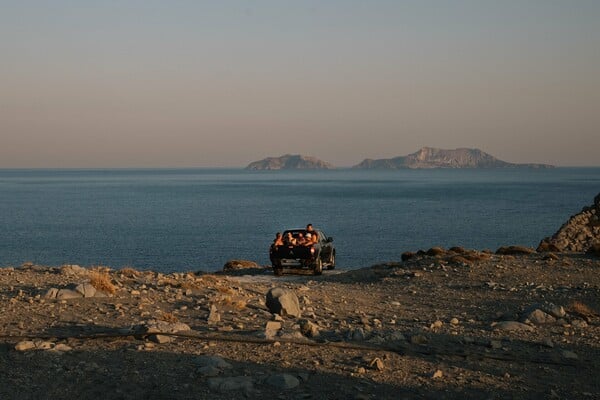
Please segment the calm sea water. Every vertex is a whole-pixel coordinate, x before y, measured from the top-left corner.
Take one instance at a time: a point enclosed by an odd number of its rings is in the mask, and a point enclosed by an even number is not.
[[[276,231],[312,223],[336,240],[338,267],[344,269],[368,266],[378,262],[398,260],[402,252],[439,245],[495,249],[502,245],[517,244],[536,246],[540,239],[553,233],[573,214],[590,204],[600,189],[600,168],[558,168],[550,170],[417,170],[383,171],[340,170],[330,171],[253,172],[234,169],[56,170],[0,170],[0,266],[19,265],[26,261],[49,265],[65,264],[125,266],[163,271],[217,270],[229,259],[240,258],[268,264],[268,247]]]

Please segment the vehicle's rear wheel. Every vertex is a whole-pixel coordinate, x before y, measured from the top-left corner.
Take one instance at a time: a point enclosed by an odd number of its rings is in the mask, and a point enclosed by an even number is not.
[[[330,262],[327,268],[329,270],[333,270],[335,267],[335,253],[332,253],[331,255]]]
[[[313,269],[314,275],[321,275],[323,270],[323,267],[322,260],[318,257],[315,262]]]
[[[277,276],[282,276],[283,274],[283,268],[277,267],[273,267],[274,275]]]

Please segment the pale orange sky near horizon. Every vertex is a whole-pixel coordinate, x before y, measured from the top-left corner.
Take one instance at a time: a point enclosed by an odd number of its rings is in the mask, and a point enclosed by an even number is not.
[[[114,4],[92,1],[76,3],[59,0],[51,3],[39,2],[3,5],[0,17],[0,168],[71,167],[242,167],[255,160],[289,153],[315,156],[340,167],[354,165],[366,158],[386,158],[412,153],[424,146],[444,148],[475,147],[508,162],[534,162],[568,166],[600,166],[600,2],[508,1],[504,2],[376,1],[367,3],[344,1],[284,3],[269,1],[204,4],[193,2],[126,1]]]

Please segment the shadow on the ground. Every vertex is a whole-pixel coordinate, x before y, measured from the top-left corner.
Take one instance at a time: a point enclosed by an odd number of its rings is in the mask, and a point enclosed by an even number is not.
[[[220,377],[249,376],[252,382],[252,390],[221,391],[209,388],[209,379],[201,375],[195,362],[197,355],[175,351],[138,351],[131,344],[112,350],[77,350],[60,354],[46,351],[15,352],[0,344],[0,362],[3,372],[0,376],[0,399],[39,399],[43,398],[88,399],[225,399],[237,398],[346,399],[395,399],[399,398],[450,399],[526,398],[509,390],[473,385],[459,385],[439,379],[432,384],[381,383],[372,378],[374,371],[359,377],[325,372],[315,369],[284,367],[275,363],[251,363],[238,360],[226,359],[234,368],[222,370]],[[295,388],[286,390],[272,387],[266,381],[269,376],[278,373],[287,373],[300,378],[300,385]],[[431,380],[423,375],[423,380]]]
[[[592,398],[600,392],[600,384],[595,377],[600,364],[600,348],[578,345],[549,347],[533,340],[519,339],[509,334],[497,338],[502,347],[492,348],[487,337],[472,337],[468,343],[452,334],[429,332],[428,343],[420,345],[402,341],[379,343],[359,342],[357,348],[335,349],[331,346],[285,344],[275,348],[271,343],[262,343],[214,339],[220,346],[210,345],[208,340],[200,338],[177,338],[173,343],[158,346],[149,351],[143,350],[145,341],[138,335],[125,335],[114,327],[76,324],[52,327],[43,332],[43,337],[54,337],[76,349],[65,353],[37,350],[16,353],[8,342],[0,343],[0,399],[72,398],[83,399],[101,398],[106,399],[162,398],[183,399],[280,398],[327,399],[367,398],[378,399],[412,398],[435,399],[518,399],[547,398],[555,395],[559,398]],[[209,388],[209,380],[200,373],[194,361],[199,354],[215,355],[220,353],[229,354],[227,361],[234,366],[222,372],[219,377],[250,376],[253,383],[253,391],[222,392]],[[300,378],[301,383],[296,389],[284,390],[268,386],[266,378],[275,373],[288,373]],[[385,369],[396,377],[382,381],[375,370],[365,365],[364,357],[386,359]],[[241,337],[240,333],[212,332],[226,339]],[[564,358],[563,349],[580,355],[576,360]],[[433,380],[431,373],[437,369],[444,371],[441,378]],[[367,367],[363,374],[350,374],[362,365]],[[110,337],[90,339],[84,336],[104,334]],[[255,362],[247,362],[247,354],[253,354]],[[332,373],[331,367],[345,372]]]

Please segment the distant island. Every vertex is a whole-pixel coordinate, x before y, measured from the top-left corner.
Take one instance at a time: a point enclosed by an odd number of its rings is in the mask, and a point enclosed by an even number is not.
[[[554,168],[554,165],[533,163],[512,163],[501,160],[481,150],[471,148],[443,149],[428,147],[423,147],[418,151],[408,155],[385,159],[366,159],[351,168],[358,169],[439,169],[443,168],[466,169],[522,168],[542,169],[547,168]],[[250,170],[300,170],[307,169],[314,170],[335,168],[332,164],[310,156],[287,154],[279,157],[270,157],[250,163],[245,169]]]
[[[278,157],[269,157],[262,160],[250,163],[246,168],[248,170],[283,170],[306,169],[333,169],[334,167],[332,164],[325,162],[314,157],[299,155],[288,154]]]
[[[358,169],[421,169],[444,168],[553,168],[554,166],[546,164],[539,164],[531,163],[521,164],[511,163],[497,159],[493,156],[478,149],[462,148],[450,150],[427,147],[423,147],[418,151],[409,155],[386,159],[366,159],[352,167]]]

